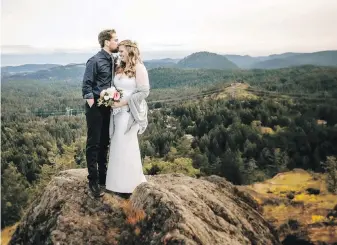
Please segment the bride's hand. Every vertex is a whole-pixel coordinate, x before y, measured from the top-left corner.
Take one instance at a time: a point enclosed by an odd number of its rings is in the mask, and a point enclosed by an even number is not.
[[[122,101],[118,102],[114,102],[112,106],[112,108],[116,108],[121,107],[127,105],[127,101]]]

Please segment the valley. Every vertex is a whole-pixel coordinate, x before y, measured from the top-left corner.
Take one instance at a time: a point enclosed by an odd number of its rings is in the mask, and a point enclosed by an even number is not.
[[[149,127],[146,133],[140,136],[141,155],[144,162],[144,171],[149,175],[156,175],[179,172],[195,178],[214,175],[222,177],[250,193],[263,207],[265,216],[278,230],[282,239],[292,234],[296,237],[314,241],[332,241],[330,233],[335,231],[334,225],[327,227],[325,217],[328,211],[333,209],[334,192],[327,193],[326,175],[330,173],[325,168],[329,157],[337,155],[337,67],[304,65],[293,67],[266,70],[258,69],[212,69],[203,67],[199,68],[156,67],[149,69],[151,92],[147,100],[150,109],[149,118]],[[20,221],[23,212],[34,199],[42,194],[43,189],[55,174],[62,170],[86,167],[84,150],[86,130],[83,106],[84,102],[81,96],[81,77],[84,71],[82,63],[73,65],[46,67],[42,70],[28,72],[24,71],[5,76],[2,82],[2,112],[1,116],[2,152],[2,227],[10,227]],[[285,185],[286,193],[272,187],[263,187],[270,182],[279,181],[279,176],[292,176],[297,170],[310,171],[310,176],[316,176],[314,187],[322,191],[323,199],[307,195],[305,191],[312,183],[312,177],[303,177],[303,186],[295,190]],[[285,195],[293,192],[295,199],[303,199],[305,209],[314,215],[300,216]],[[301,229],[290,231],[287,213],[294,216],[300,225]],[[315,206],[308,206],[304,199],[315,200]],[[318,232],[324,232],[325,236],[319,236]],[[274,204],[267,201],[277,199]],[[165,64],[172,62],[167,59]]]

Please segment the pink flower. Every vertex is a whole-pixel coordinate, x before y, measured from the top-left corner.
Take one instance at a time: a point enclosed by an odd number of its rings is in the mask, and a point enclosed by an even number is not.
[[[116,91],[115,87],[111,87],[106,90],[106,91],[110,97],[112,99],[114,95],[114,94]]]
[[[113,96],[114,101],[118,101],[120,98],[120,93],[119,92],[115,92],[114,94],[114,98]]]

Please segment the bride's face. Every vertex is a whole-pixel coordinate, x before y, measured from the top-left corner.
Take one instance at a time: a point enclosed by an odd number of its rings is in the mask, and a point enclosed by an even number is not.
[[[119,46],[119,52],[120,58],[123,62],[127,62],[128,54],[127,50],[126,50],[125,46]]]

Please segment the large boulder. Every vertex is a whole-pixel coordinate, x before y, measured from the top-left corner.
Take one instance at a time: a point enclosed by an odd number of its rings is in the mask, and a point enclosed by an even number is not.
[[[128,201],[113,194],[106,193],[104,197],[97,199],[92,199],[88,194],[86,169],[73,169],[62,172],[53,178],[42,194],[27,211],[11,240],[9,244],[56,244],[60,245],[67,244],[77,245],[92,244],[98,245],[103,244],[159,244],[232,245],[259,244],[263,245],[274,244],[280,244],[274,230],[262,217],[257,203],[247,194],[238,190],[234,185],[217,176],[202,177],[198,179],[179,174],[167,174],[151,176],[146,176],[149,181],[138,186]]]

